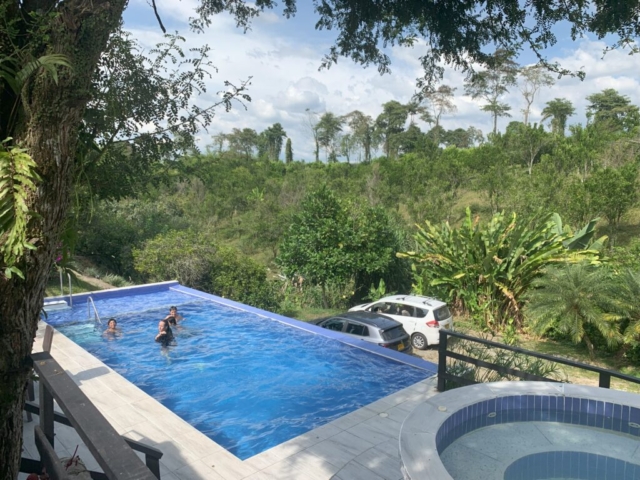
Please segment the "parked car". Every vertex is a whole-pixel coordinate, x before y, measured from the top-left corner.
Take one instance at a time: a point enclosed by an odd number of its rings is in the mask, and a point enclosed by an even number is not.
[[[382,298],[378,301],[353,307],[348,311],[352,312],[361,311],[384,314],[400,322],[411,337],[412,348],[423,350],[429,346],[439,344],[439,328],[453,329],[453,319],[449,309],[445,302],[430,297],[414,295],[394,295]]]
[[[384,315],[367,312],[349,312],[346,313],[314,320],[313,323],[324,328],[344,333],[381,346],[394,349],[409,354],[412,348],[409,335],[403,328],[401,323]]]

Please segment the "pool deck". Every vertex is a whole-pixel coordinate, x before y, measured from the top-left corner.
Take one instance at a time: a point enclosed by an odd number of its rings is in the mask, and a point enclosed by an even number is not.
[[[403,421],[416,406],[437,393],[434,376],[424,380],[313,430],[243,461],[233,455],[62,334],[55,331],[51,354],[120,434],[160,449],[164,455],[160,461],[162,479],[207,480],[263,480],[271,479],[292,480],[296,479],[313,480],[402,480],[398,450],[400,429]],[[78,454],[91,470],[101,471],[73,429],[56,423],[56,439],[55,448],[59,456],[70,456],[78,445]],[[33,427],[37,422],[37,415],[33,422],[25,423],[23,456],[37,458],[33,437]],[[40,352],[45,324],[40,322],[33,351]]]

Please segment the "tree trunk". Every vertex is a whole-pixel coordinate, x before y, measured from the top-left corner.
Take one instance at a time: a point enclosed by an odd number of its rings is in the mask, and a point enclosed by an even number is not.
[[[595,352],[593,344],[588,336],[589,335],[583,334],[583,339],[588,349],[590,358],[593,359],[595,358]]]
[[[0,133],[4,137],[12,136],[16,143],[27,150],[37,164],[42,180],[29,202],[29,208],[39,215],[29,226],[28,237],[38,249],[28,252],[18,267],[25,273],[24,281],[14,275],[10,280],[0,274],[0,413],[0,479],[17,479],[21,453],[24,403],[27,381],[31,370],[30,355],[49,274],[67,216],[73,177],[78,128],[88,99],[87,93],[99,58],[105,48],[109,34],[118,27],[126,0],[66,0],[62,2],[52,0],[35,2],[38,9],[51,12],[49,24],[35,36],[25,35],[19,38],[21,48],[36,58],[44,54],[58,53],[66,55],[73,66],[72,72],[60,68],[58,85],[44,72],[38,72],[23,89],[22,108],[14,128]],[[29,6],[34,3],[24,1],[14,15],[4,19],[7,24],[21,25],[26,32],[31,31],[22,22],[30,18]],[[3,40],[0,44],[3,54],[11,54]]]
[[[493,133],[496,134],[497,132],[497,119],[498,117],[497,112],[494,112],[493,117]]]

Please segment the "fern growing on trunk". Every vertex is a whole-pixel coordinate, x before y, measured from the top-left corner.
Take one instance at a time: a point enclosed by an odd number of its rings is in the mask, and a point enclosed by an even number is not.
[[[4,273],[9,279],[14,273],[23,278],[23,274],[17,265],[26,249],[35,249],[34,245],[27,240],[27,227],[30,220],[33,216],[27,205],[28,197],[35,188],[39,177],[35,171],[36,165],[25,149],[7,146],[12,139],[8,138],[1,143],[0,156],[0,250],[4,263]]]

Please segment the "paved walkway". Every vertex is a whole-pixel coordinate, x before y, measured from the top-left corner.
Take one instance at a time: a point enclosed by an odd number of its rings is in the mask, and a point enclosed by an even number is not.
[[[264,480],[270,479],[291,480],[401,480],[398,440],[402,422],[415,406],[436,393],[434,376],[366,406],[325,425],[243,461],[239,459],[200,432],[93,356],[60,333],[55,332],[51,354],[79,386],[120,434],[156,447],[164,453],[161,463],[162,480]],[[71,456],[78,445],[78,454],[91,470],[101,471],[73,429],[56,423],[56,437],[55,448],[60,456]],[[24,456],[37,458],[33,438],[33,427],[39,419],[34,415],[34,421],[25,425]],[[45,326],[41,321],[33,351],[40,351]]]

